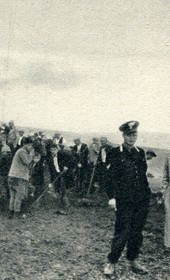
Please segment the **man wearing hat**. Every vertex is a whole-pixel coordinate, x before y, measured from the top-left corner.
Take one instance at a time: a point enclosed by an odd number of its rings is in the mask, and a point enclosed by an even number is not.
[[[157,157],[156,153],[151,149],[148,149],[146,152],[146,160],[150,160],[155,157]]]
[[[31,137],[24,137],[23,147],[21,148],[16,152],[12,161],[12,163],[8,176],[8,182],[10,190],[10,199],[9,208],[10,212],[9,214],[9,218],[12,218],[15,213],[16,218],[21,216],[21,205],[24,199],[27,198],[28,187],[29,175],[29,166],[32,160],[33,156],[33,152],[32,147],[33,141]]]
[[[60,196],[61,207],[60,214],[67,214],[68,206],[68,201],[66,187],[66,177],[67,173],[74,165],[74,163],[72,159],[70,154],[67,152],[58,148],[58,145],[53,143],[50,147],[51,155],[50,153],[48,161],[49,167],[51,171],[51,182],[50,187],[53,188],[56,193],[59,192]]]
[[[108,142],[108,141],[107,137],[102,136],[100,139],[101,146],[100,149],[98,157],[98,161],[99,175],[99,180],[100,190],[101,192],[105,192],[107,180],[107,178],[109,170],[110,164],[109,165],[110,152],[112,148],[112,147]]]
[[[12,119],[9,123],[9,131],[6,143],[7,143],[7,144],[10,148],[12,156],[14,156],[17,143],[17,132],[14,121]]]
[[[109,205],[116,210],[115,213],[116,217],[114,237],[112,241],[111,251],[108,255],[108,262],[104,270],[104,272],[107,276],[116,272],[117,263],[126,245],[127,247],[127,258],[129,261],[131,269],[136,273],[145,274],[147,273],[146,268],[140,265],[137,260],[143,239],[142,233],[147,217],[150,198],[150,187],[149,189],[146,173],[147,167],[144,150],[135,146],[138,135],[137,129],[140,123],[136,121],[130,121],[121,125],[119,129],[123,134],[123,144],[116,148],[113,148],[110,157],[110,165],[109,184],[107,188],[107,192],[109,199]]]
[[[17,141],[16,151],[19,149],[23,146],[24,135],[24,131],[23,130],[19,130],[18,132]]]
[[[58,145],[58,148],[63,149],[64,149],[65,144],[66,146],[66,141],[64,137],[63,138],[59,132],[56,132],[53,137],[53,143]]]
[[[75,144],[72,149],[72,154],[74,159],[76,163],[76,174],[75,178],[77,189],[78,194],[82,197],[86,194],[88,183],[88,162],[89,150],[87,145],[88,144],[82,143],[80,138],[75,138],[74,141]]]

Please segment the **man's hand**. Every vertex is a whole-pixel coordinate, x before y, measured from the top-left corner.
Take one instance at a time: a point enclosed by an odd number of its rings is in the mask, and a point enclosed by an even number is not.
[[[66,172],[67,172],[68,168],[69,167],[64,166],[63,171]]]
[[[109,165],[111,164],[107,165],[106,169],[107,168],[108,171],[111,165]]]
[[[53,184],[50,183],[48,186],[50,190],[51,189],[53,188]]]
[[[34,149],[31,149],[30,154],[31,157],[33,158],[35,154],[35,153]]]
[[[114,199],[110,199],[108,203],[110,207],[116,210],[117,210],[116,207],[116,199],[112,198]]]
[[[78,168],[81,168],[82,167],[81,163],[78,163]]]

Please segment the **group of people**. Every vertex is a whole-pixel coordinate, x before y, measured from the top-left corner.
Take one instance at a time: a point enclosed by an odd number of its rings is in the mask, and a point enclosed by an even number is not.
[[[23,130],[17,130],[15,126],[14,121],[10,121],[8,125],[4,124],[0,125],[0,140],[1,142],[0,157],[3,161],[1,161],[1,168],[5,170],[4,176],[2,176],[5,183],[6,192],[9,199],[9,208],[10,210],[9,217],[22,216],[22,205],[28,201],[28,196],[29,192],[33,196],[35,201],[41,195],[45,187],[44,180],[46,165],[49,171],[50,183],[48,187],[55,193],[59,191],[61,203],[61,212],[67,214],[68,203],[67,194],[67,188],[74,187],[77,193],[78,197],[83,198],[88,194],[97,191],[105,191],[109,168],[109,155],[112,148],[106,137],[101,137],[101,139],[94,137],[91,144],[89,145],[82,143],[80,138],[74,138],[74,146],[66,146],[66,139],[57,132],[49,139],[46,138],[45,134],[41,131],[34,133],[33,135],[25,136]],[[4,158],[8,164],[4,165]]]
[[[23,200],[28,196],[28,186],[31,186],[36,200],[42,194],[44,182],[44,165],[48,166],[51,181],[48,187],[52,191],[60,193],[62,210],[61,213],[66,214],[68,205],[67,190],[68,186],[74,186],[79,197],[83,197],[92,192],[99,191],[107,194],[110,207],[114,208],[116,217],[115,226],[115,230],[110,252],[108,255],[108,261],[103,272],[107,275],[115,274],[118,261],[126,245],[127,247],[127,257],[134,272],[143,274],[147,273],[147,269],[139,264],[137,260],[142,245],[143,237],[142,232],[146,222],[151,194],[151,190],[148,183],[147,172],[147,161],[156,155],[151,149],[146,156],[145,151],[135,145],[138,135],[138,130],[139,122],[135,121],[130,121],[123,124],[119,127],[123,137],[123,144],[114,148],[108,141],[106,137],[97,138],[93,138],[93,142],[89,145],[82,143],[80,138],[74,139],[74,145],[69,150],[65,149],[66,143],[65,139],[57,132],[52,139],[46,139],[42,132],[36,133],[34,135],[25,137],[23,131],[18,132],[18,137],[14,137],[16,130],[13,122],[11,121],[8,127],[3,125],[5,144],[9,147],[11,155],[7,161],[6,172],[4,172],[5,184],[9,199],[9,218],[17,217],[21,217],[21,208]],[[166,162],[164,171],[162,191],[157,194],[164,198],[166,211],[165,242],[165,246],[170,248],[170,190],[169,183],[170,157],[168,156]],[[2,159],[0,165],[0,173],[4,169]],[[1,159],[2,157],[3,141],[1,141]]]

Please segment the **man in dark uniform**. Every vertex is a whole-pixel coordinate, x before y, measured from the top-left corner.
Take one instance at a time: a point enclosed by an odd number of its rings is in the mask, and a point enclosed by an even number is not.
[[[116,265],[126,245],[127,245],[127,259],[129,260],[131,268],[134,272],[142,274],[148,273],[147,272],[146,268],[140,265],[137,260],[143,239],[142,233],[147,217],[150,198],[150,187],[149,189],[146,173],[147,167],[144,150],[135,146],[138,134],[137,129],[139,122],[135,121],[130,121],[120,126],[119,130],[123,133],[124,143],[119,147],[112,149],[110,161],[111,162],[109,178],[109,182],[107,189],[107,193],[109,197],[109,205],[116,210],[115,214],[116,214],[115,230],[114,237],[112,241],[111,251],[108,256],[109,263],[105,266],[104,273],[107,275],[113,274],[116,270]]]

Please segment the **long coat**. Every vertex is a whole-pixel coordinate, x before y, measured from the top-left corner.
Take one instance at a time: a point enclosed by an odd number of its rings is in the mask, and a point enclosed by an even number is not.
[[[88,157],[89,153],[88,146],[86,144],[82,143],[81,148],[79,153],[77,153],[77,146],[75,145],[72,150],[72,154],[76,162],[81,164],[83,168],[86,168],[88,165]]]
[[[164,237],[164,243],[166,247],[170,247],[170,154],[166,157],[165,166],[164,164],[163,179],[163,184],[162,184],[164,191],[164,195],[165,213],[165,220]]]
[[[7,139],[7,144],[13,144],[14,147],[16,147],[17,143],[17,131],[15,127],[14,127],[9,131]]]
[[[32,160],[32,157],[28,152],[25,146],[24,146],[18,150],[15,155],[13,159],[12,163],[8,176],[17,178],[27,180],[28,182],[29,178],[29,167]]]
[[[70,169],[74,167],[75,163],[70,153],[64,150],[59,150],[57,155],[59,168],[61,173],[63,171],[64,167],[68,167]],[[51,175],[51,179],[52,181],[55,180],[57,174],[54,163],[53,157],[51,153],[49,153],[47,159],[48,164]]]

